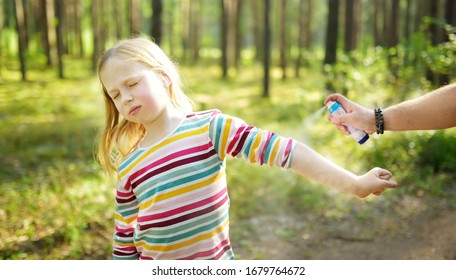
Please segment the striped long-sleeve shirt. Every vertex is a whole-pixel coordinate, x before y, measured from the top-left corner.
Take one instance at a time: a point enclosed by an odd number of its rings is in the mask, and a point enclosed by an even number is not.
[[[118,168],[119,179],[117,185],[113,259],[234,259],[229,237],[229,199],[227,191],[225,168],[226,155],[245,158],[249,162],[272,165],[286,168],[290,167],[292,150],[294,145],[293,140],[248,125],[240,119],[223,114],[216,109],[187,115],[175,131],[154,145],[144,148],[139,148],[125,159]]]

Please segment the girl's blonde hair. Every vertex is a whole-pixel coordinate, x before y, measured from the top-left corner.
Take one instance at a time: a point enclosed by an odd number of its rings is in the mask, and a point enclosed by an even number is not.
[[[119,42],[114,46],[105,52],[99,61],[98,66],[98,76],[106,63],[113,56],[129,61],[140,63],[150,68],[165,77],[170,83],[168,90],[171,103],[175,108],[185,112],[192,112],[192,103],[182,90],[182,84],[177,67],[158,46],[149,39],[140,37],[138,38],[126,39]],[[106,114],[105,127],[101,134],[98,144],[97,158],[105,171],[109,174],[116,172],[121,160],[134,150],[145,135],[145,128],[140,124],[131,122],[121,117],[101,80],[100,80],[104,97]]]

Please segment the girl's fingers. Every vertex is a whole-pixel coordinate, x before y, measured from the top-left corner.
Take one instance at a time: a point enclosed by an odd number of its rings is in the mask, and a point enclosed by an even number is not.
[[[392,173],[387,170],[380,168],[378,170],[378,177],[383,180],[388,181],[383,183],[385,183],[385,187],[389,188],[393,188],[397,187],[397,182],[393,181],[389,181],[392,177]]]
[[[374,195],[379,196],[386,190],[381,190],[383,191],[378,191],[373,193]]]

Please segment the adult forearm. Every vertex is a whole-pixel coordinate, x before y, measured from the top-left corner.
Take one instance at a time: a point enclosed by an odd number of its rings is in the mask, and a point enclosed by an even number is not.
[[[412,130],[442,129],[456,126],[456,84],[443,87],[425,95],[415,99],[403,102],[385,109],[383,110],[384,118],[384,126],[385,130],[397,131]]]

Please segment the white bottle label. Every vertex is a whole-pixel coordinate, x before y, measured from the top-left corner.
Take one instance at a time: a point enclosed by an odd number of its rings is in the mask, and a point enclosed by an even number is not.
[[[363,144],[369,137],[365,132],[354,128],[351,125],[347,124],[345,126],[352,136],[359,144]],[[328,110],[331,115],[341,115],[346,114],[346,112],[340,104],[340,103],[332,101],[329,101],[326,106],[328,107]]]

